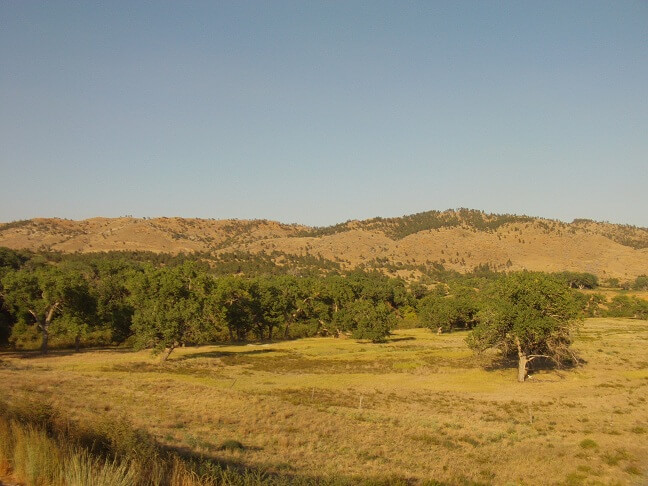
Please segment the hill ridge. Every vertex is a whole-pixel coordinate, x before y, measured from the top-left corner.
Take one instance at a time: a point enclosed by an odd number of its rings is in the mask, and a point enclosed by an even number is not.
[[[67,252],[138,251],[175,254],[199,252],[216,254],[231,252],[268,255],[280,260],[282,255],[311,256],[337,262],[345,268],[375,268],[398,276],[413,277],[424,267],[433,266],[465,272],[484,265],[495,270],[525,269],[551,271],[586,271],[602,277],[631,278],[648,272],[648,228],[575,218],[571,223],[551,219],[521,215],[488,213],[478,210],[460,208],[446,211],[432,210],[399,217],[352,220],[325,227],[290,224],[264,219],[216,219],[169,217],[149,218],[120,217],[116,218],[96,217],[78,221],[59,218],[37,218],[0,224],[0,245],[16,249],[45,250]]]

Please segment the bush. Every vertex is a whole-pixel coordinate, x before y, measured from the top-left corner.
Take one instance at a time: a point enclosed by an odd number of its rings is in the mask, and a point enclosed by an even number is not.
[[[636,278],[634,284],[633,282],[632,288],[635,290],[648,290],[648,276],[644,275],[641,275]]]

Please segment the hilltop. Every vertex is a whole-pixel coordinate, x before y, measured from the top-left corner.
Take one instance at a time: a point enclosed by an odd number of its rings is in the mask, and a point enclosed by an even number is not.
[[[174,254],[199,252],[218,256],[227,253],[260,254],[279,264],[287,258],[308,256],[331,262],[345,269],[359,268],[374,269],[408,278],[415,278],[430,267],[467,272],[479,267],[500,270],[576,271],[593,273],[602,278],[630,279],[648,272],[648,228],[579,219],[570,223],[528,216],[489,214],[476,210],[460,209],[443,211],[431,211],[395,218],[376,218],[359,221],[350,221],[327,227],[311,227],[265,220],[223,220],[180,218],[95,218],[79,221],[39,218],[0,224],[0,245],[15,249],[43,250],[64,252],[145,251]]]

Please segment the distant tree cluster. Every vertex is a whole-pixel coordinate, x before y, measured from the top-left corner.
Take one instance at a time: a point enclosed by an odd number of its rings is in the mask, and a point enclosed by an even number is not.
[[[604,315],[611,317],[620,317],[642,319],[648,319],[648,301],[635,296],[621,295],[617,295],[608,303],[606,303],[607,309]]]
[[[590,273],[568,272],[566,271],[555,274],[556,277],[566,283],[570,288],[577,289],[593,289],[599,286],[598,277],[595,275]]]
[[[481,297],[475,289],[464,285],[454,285],[451,294],[445,295],[445,290],[440,290],[427,296],[420,300],[418,305],[419,315],[422,323],[439,333],[463,329],[471,329],[478,323],[478,314],[482,306]]]

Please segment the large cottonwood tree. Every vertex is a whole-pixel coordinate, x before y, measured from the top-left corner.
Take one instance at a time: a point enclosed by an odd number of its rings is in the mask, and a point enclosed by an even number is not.
[[[523,272],[509,275],[498,280],[490,291],[484,308],[480,313],[479,322],[468,337],[467,341],[470,347],[478,351],[483,351],[489,348],[498,348],[505,357],[516,358],[518,362],[518,381],[522,382],[526,379],[529,363],[538,358],[547,358],[559,364],[568,361],[573,361],[577,359],[570,349],[572,341],[572,332],[580,314],[579,306],[571,290],[558,279],[538,272]]]

